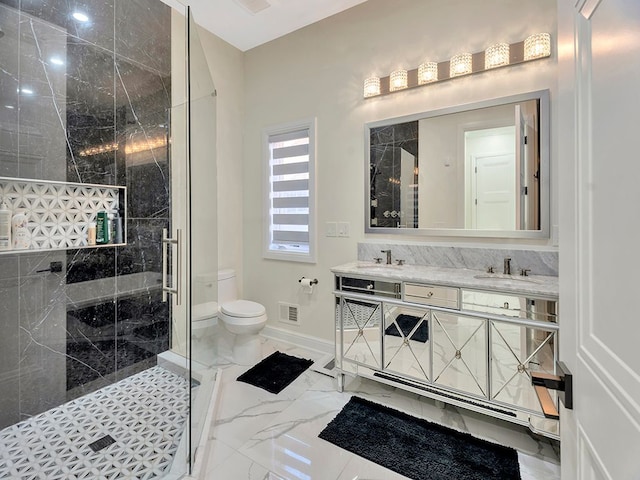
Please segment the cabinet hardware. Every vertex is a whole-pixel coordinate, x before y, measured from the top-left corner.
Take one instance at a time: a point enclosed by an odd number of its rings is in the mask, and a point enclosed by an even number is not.
[[[556,365],[559,375],[555,375],[542,372],[531,372],[532,385],[534,386],[544,413],[547,418],[559,418],[558,412],[550,397],[548,389],[557,390],[559,398],[567,409],[573,409],[573,381],[571,373],[563,362],[557,362]]]

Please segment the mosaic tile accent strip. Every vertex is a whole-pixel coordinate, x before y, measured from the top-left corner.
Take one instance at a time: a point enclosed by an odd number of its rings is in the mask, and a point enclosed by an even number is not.
[[[44,249],[73,248],[86,246],[88,223],[95,221],[97,212],[103,210],[110,211],[119,208],[119,192],[125,187],[114,187],[65,183],[52,183],[11,178],[0,178],[0,194],[14,214],[19,212],[27,215],[28,227],[30,234],[29,249]]]
[[[169,470],[185,427],[188,411],[189,383],[186,379],[157,366],[0,431],[0,478],[63,480],[87,478],[130,479],[151,479],[160,477]],[[89,445],[108,435],[116,441],[95,453]]]

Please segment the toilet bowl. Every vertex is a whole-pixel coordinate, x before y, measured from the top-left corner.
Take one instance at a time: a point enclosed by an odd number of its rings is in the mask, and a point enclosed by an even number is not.
[[[213,334],[213,327],[218,324],[217,317],[219,308],[218,303],[214,301],[210,301],[201,304],[197,304],[192,307],[192,335],[197,339],[205,338]]]
[[[265,327],[267,320],[266,310],[263,305],[255,302],[244,300],[233,300],[221,304],[219,308],[219,318],[226,329],[235,336],[233,347],[233,358],[234,362],[240,365],[252,365],[260,361],[262,357],[261,344],[259,334],[261,330]]]

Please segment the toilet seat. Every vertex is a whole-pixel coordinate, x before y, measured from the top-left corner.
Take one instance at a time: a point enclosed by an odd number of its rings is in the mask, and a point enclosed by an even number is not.
[[[227,302],[221,305],[220,308],[221,313],[229,317],[244,318],[260,317],[266,314],[266,310],[264,306],[256,302],[245,300],[235,300],[233,301]]]

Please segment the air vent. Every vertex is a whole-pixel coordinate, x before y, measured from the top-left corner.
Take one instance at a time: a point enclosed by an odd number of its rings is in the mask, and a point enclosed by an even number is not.
[[[249,11],[250,13],[255,14],[271,6],[269,2],[265,0],[235,0],[237,3]]]
[[[280,314],[279,317],[279,321],[290,324],[297,325],[299,324],[299,305],[291,304],[283,302],[279,302],[279,310]]]

